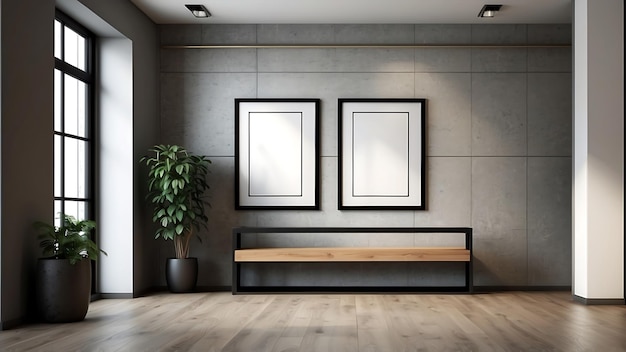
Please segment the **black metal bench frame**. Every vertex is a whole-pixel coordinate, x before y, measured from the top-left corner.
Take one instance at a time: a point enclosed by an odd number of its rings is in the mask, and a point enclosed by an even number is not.
[[[338,292],[394,292],[449,293],[473,293],[473,277],[472,228],[463,227],[344,227],[238,227],[232,229],[233,243],[232,293],[274,293],[297,292],[303,293]],[[469,250],[469,260],[465,262],[465,286],[429,286],[425,287],[421,286],[379,286],[372,287],[354,286],[241,286],[241,265],[248,263],[256,263],[251,261],[241,262],[236,261],[235,252],[247,248],[242,248],[242,235],[247,233],[259,234],[264,233],[465,233],[465,249]],[[357,260],[356,262],[369,262],[366,260]],[[310,262],[304,259],[297,262]],[[280,263],[284,261],[276,261],[273,263]]]

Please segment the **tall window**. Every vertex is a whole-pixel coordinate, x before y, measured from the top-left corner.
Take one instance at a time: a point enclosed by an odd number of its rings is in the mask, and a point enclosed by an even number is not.
[[[93,35],[83,27],[62,13],[57,11],[54,26],[54,35],[55,69],[54,73],[55,95],[54,126],[54,205],[56,224],[61,224],[57,214],[72,215],[80,219],[93,219],[93,149],[93,104],[94,67],[93,60]]]

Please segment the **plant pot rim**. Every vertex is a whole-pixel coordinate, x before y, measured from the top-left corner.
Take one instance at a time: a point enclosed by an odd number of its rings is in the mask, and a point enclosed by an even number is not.
[[[46,257],[41,257],[36,259],[41,260],[42,260],[49,261],[47,260],[54,261],[69,261],[69,259],[68,258],[64,258]],[[89,258],[83,258],[79,260],[75,263],[81,262],[84,260],[92,260]]]
[[[199,259],[196,257],[192,257],[182,258],[170,257],[169,257],[165,259],[168,259],[166,260],[176,259],[180,260],[187,259]]]

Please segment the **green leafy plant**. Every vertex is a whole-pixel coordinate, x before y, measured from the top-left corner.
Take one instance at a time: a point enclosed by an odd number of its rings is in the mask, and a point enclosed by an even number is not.
[[[89,237],[92,230],[95,229],[96,223],[92,220],[78,220],[74,217],[70,215],[63,215],[63,222],[62,226],[56,226],[40,221],[35,222],[34,225],[38,232],[38,237],[44,256],[57,259],[68,259],[72,265],[83,259],[97,260],[98,254],[101,253],[107,255],[107,253],[99,248]]]
[[[142,157],[141,161],[149,167],[148,179],[149,179],[147,199],[151,200],[154,207],[153,221],[161,226],[155,232],[155,238],[161,237],[167,240],[173,240],[176,258],[187,258],[189,254],[189,248],[190,240],[194,233],[194,229],[199,231],[201,227],[207,228],[208,217],[205,213],[205,205],[210,206],[205,200],[204,193],[210,188],[206,181],[206,177],[209,171],[207,166],[212,162],[204,156],[191,155],[183,147],[176,145],[156,145],[150,151],[154,155]]]

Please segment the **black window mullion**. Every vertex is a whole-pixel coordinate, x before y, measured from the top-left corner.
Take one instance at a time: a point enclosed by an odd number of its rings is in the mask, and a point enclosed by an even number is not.
[[[85,83],[89,84],[93,83],[93,79],[91,74],[75,67],[61,60],[62,59],[55,58],[55,68],[59,69],[60,71],[73,77]]]
[[[95,162],[96,158],[95,147],[94,147],[96,138],[95,121],[96,114],[95,109],[95,65],[96,55],[95,36],[90,33],[87,37],[86,47],[87,53],[86,68],[90,75],[90,80],[87,85],[87,93],[86,112],[89,117],[85,122],[85,129],[88,138],[85,166],[88,171],[88,175],[85,186],[86,197],[91,200],[86,202],[87,212],[92,219],[95,219],[95,210],[94,203],[91,199],[95,198],[96,190],[96,184],[95,180],[96,166]],[[97,240],[97,232],[94,232],[94,240]]]
[[[89,143],[91,143],[91,138],[87,137],[84,137],[66,133],[60,132],[55,131],[55,134],[65,137],[67,137],[83,141]]]
[[[60,196],[62,199],[65,195],[65,139],[63,135],[65,131],[65,74],[63,70],[60,70],[61,90],[61,95],[60,102],[61,106],[60,113],[60,136],[59,140],[60,156],[60,166],[59,164],[60,172],[59,171],[60,178]],[[60,224],[63,225],[63,217],[65,213],[65,201],[61,199],[60,202]],[[64,35],[61,35],[62,43],[61,48],[62,56],[64,56]],[[62,31],[65,27],[62,22]]]
[[[65,22],[57,16],[56,20],[57,19],[60,23],[61,24],[60,33],[61,31],[60,36],[61,43],[60,48],[61,48],[60,53],[61,60],[65,60]]]

